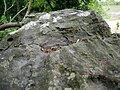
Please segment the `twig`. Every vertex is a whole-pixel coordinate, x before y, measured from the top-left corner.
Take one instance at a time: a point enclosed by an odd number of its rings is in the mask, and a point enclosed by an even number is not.
[[[54,9],[51,4],[49,0],[46,0],[53,12]]]
[[[7,20],[6,19],[6,12],[7,6],[6,5],[6,1],[4,0],[4,13],[3,14],[5,18],[4,21],[5,24]]]
[[[13,6],[14,6],[15,0],[12,4],[6,11],[10,10]]]
[[[4,17],[7,9],[6,2],[5,0],[4,0]]]
[[[10,21],[11,23],[21,12],[27,8],[27,6],[26,6],[18,12]]]
[[[15,0],[16,2],[16,4],[17,12],[21,11],[20,10],[20,3],[19,5],[20,0]],[[20,13],[16,18],[17,22],[19,22],[21,18],[21,17]]]
[[[3,16],[4,14],[5,19],[4,23],[6,23],[7,19],[6,21],[6,12],[11,9],[14,5],[15,1],[13,2],[11,6],[7,9],[6,0],[4,0],[4,11]]]
[[[30,12],[31,7],[32,3],[32,0],[29,0],[29,4],[25,15],[23,19],[25,19],[25,18]]]

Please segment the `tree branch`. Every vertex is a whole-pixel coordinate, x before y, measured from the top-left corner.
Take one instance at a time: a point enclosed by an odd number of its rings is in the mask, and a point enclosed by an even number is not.
[[[6,28],[16,27],[20,27],[24,24],[20,22],[19,23],[15,22],[16,23],[7,23],[0,26],[0,31],[7,29]]]
[[[30,12],[30,11],[32,3],[33,0],[29,0],[29,5],[26,4],[25,7],[18,12],[17,13],[10,21],[10,23],[4,23],[4,24],[0,26],[0,31],[7,29],[6,28],[16,27],[20,27],[24,24],[21,22],[12,22],[21,12],[27,8],[28,5],[28,8],[25,15],[26,17]],[[4,12],[5,15],[6,11],[11,9],[14,5],[15,1],[14,1],[10,7],[6,10],[7,6],[6,8],[6,1],[4,0],[5,9]],[[17,4],[19,3],[17,2],[16,2]],[[20,7],[16,8],[19,10],[18,8]],[[16,1],[17,1],[18,0],[16,0]]]

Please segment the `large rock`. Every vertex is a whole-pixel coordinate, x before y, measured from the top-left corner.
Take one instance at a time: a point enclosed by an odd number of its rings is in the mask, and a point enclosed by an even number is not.
[[[99,14],[93,11],[88,11],[84,12],[79,10],[67,9],[66,10],[56,11],[48,13],[40,13],[32,15],[27,16],[23,22],[26,24],[18,30],[11,33],[4,39],[0,42],[0,90],[120,90],[120,34],[115,34],[111,35],[109,26],[102,18]]]

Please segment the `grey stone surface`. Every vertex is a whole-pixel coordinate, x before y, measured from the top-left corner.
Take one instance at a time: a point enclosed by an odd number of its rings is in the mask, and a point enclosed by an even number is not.
[[[39,13],[32,15],[27,16],[25,20],[22,21],[26,24],[18,30],[11,33],[3,39],[0,43],[0,90],[119,90],[120,88],[120,48],[120,34],[111,34],[110,29],[108,25],[102,18],[99,14],[93,11],[88,11],[84,12],[79,10],[69,9],[65,9],[67,10],[56,11],[48,13]]]

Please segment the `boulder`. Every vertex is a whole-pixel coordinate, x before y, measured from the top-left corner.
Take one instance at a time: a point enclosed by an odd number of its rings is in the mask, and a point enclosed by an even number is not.
[[[26,24],[19,29],[13,32],[9,33],[0,43],[0,90],[120,90],[120,34],[111,34],[110,29],[108,25],[98,13],[94,11],[86,11],[84,12],[80,10],[70,9],[66,9],[64,10],[56,11],[48,13],[45,12],[28,15],[23,22]]]

